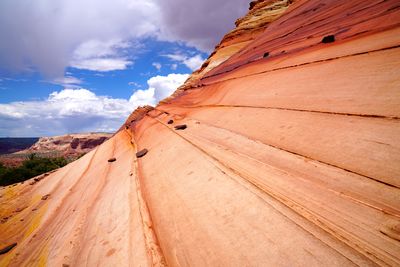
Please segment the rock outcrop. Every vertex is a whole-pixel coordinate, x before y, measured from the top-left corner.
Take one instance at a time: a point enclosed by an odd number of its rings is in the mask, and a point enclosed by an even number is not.
[[[210,54],[209,58],[205,61],[199,69],[192,73],[185,83],[170,97],[160,102],[164,103],[180,94],[183,91],[200,85],[200,79],[207,73],[214,68],[218,66],[247,45],[255,39],[258,35],[262,33],[269,24],[279,18],[294,1],[294,0],[259,0],[250,2],[250,9],[247,15],[239,19],[235,23],[236,27],[224,36],[220,43],[216,46],[214,51]]]
[[[154,108],[145,107],[136,111],[113,137],[83,157],[33,184],[25,183],[0,189],[1,203],[0,215],[5,218],[0,225],[0,248],[18,244],[0,257],[0,266],[50,265],[54,266],[252,266],[400,266],[400,92],[400,7],[398,1],[348,0],[329,1],[313,0],[297,0],[252,40],[222,63],[202,75],[195,86],[189,86]],[[251,4],[252,8],[278,2],[257,1]],[[322,42],[324,37],[333,35],[330,42]],[[136,157],[137,151],[147,151],[142,157]],[[183,131],[174,128],[178,125],[187,125]],[[264,16],[269,9],[259,12]],[[115,157],[115,163],[106,161]]]
[[[36,153],[45,155],[66,156],[77,156],[88,152],[94,148],[101,144],[112,136],[112,134],[106,133],[83,133],[79,134],[71,134],[59,136],[46,137],[42,137],[33,145],[28,149],[17,152],[16,154],[23,154]]]
[[[80,134],[72,134],[57,136],[39,138],[39,140],[29,147],[14,153],[0,155],[0,163],[9,167],[19,167],[26,160],[27,156],[33,153],[39,156],[48,158],[59,157],[64,157],[70,160],[74,160],[77,158],[90,151],[111,137],[113,135],[109,133],[82,133]]]

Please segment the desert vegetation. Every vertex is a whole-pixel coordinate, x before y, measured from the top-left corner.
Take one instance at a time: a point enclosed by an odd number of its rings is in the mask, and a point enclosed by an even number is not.
[[[15,167],[9,167],[5,166],[0,161],[0,186],[4,186],[24,181],[31,178],[50,171],[61,167],[65,166],[69,161],[63,157],[47,158],[38,156],[34,153],[28,155],[26,159],[23,162],[21,166]]]

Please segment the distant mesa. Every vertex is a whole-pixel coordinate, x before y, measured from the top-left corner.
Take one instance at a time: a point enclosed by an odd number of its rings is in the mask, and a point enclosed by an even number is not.
[[[28,149],[17,153],[41,153],[39,154],[53,153],[65,156],[71,156],[89,152],[92,149],[96,147],[101,144],[112,136],[112,134],[106,133],[84,133],[80,134],[69,134],[60,136],[46,137],[41,137],[38,142],[33,145]]]
[[[59,157],[63,157],[72,160],[90,151],[110,138],[113,135],[109,133],[82,133],[80,134],[70,134],[58,136],[35,138],[0,138],[0,147],[6,147],[9,149],[3,149],[3,151],[12,151],[12,153],[5,153],[0,156],[0,162],[7,166],[20,166],[29,154],[36,154],[37,156],[50,158]],[[10,144],[13,148],[10,150]]]
[[[15,138],[3,137],[1,138],[0,139],[0,155],[5,154],[9,154],[17,152],[22,150],[27,149],[37,142],[40,138]]]

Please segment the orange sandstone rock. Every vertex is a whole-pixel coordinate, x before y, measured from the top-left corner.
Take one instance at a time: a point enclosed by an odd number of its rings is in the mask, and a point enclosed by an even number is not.
[[[21,266],[38,264],[80,266],[304,266],[400,266],[399,226],[400,222],[400,85],[400,9],[397,1],[343,1],[300,0],[295,2],[278,18],[269,24],[259,35],[226,61],[204,75],[197,87],[187,88],[154,108],[146,107],[137,109],[113,137],[80,159],[49,175],[41,181],[0,188],[1,201],[0,214],[3,219],[0,224],[0,248],[17,243],[12,250],[0,256],[0,266]],[[135,154],[144,149],[152,151],[138,161]],[[335,35],[335,43],[321,43],[326,35]],[[271,1],[257,1],[252,4],[251,11]],[[184,131],[176,131],[173,125],[188,125]],[[119,158],[112,164],[105,164],[110,157]],[[52,196],[45,201],[40,198],[47,194]]]
[[[249,13],[235,22],[236,28],[226,34],[209,57],[198,70],[192,73],[192,74],[187,80],[172,96],[173,97],[180,94],[182,91],[199,86],[199,82],[202,77],[211,70],[221,64],[243,48],[256,38],[258,35],[262,33],[269,24],[281,16],[294,1],[292,0],[262,0],[258,1],[254,1],[250,3],[250,9]],[[167,102],[169,98],[168,98],[161,102]]]

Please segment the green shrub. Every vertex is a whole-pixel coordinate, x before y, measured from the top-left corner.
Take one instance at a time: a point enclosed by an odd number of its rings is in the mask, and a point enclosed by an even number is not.
[[[31,178],[50,171],[64,166],[68,163],[66,159],[62,157],[52,158],[44,158],[40,157],[35,154],[30,154],[20,167],[6,167],[0,163],[0,186],[4,186],[19,182],[21,182]]]

